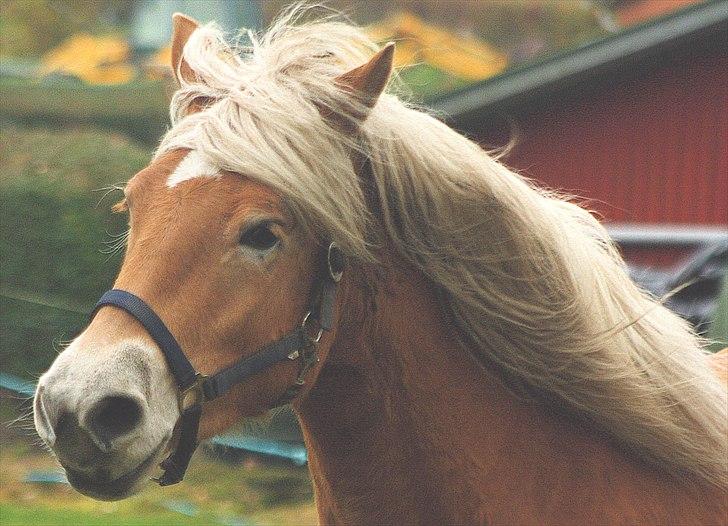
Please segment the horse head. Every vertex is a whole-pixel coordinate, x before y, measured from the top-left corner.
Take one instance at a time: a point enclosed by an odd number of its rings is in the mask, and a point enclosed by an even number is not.
[[[126,254],[114,287],[140,299],[161,320],[197,373],[213,375],[296,330],[302,330],[317,353],[316,359],[324,361],[335,335],[335,327],[321,338],[323,320],[308,321],[313,303],[334,302],[318,295],[320,273],[331,272],[338,280],[341,254],[331,254],[331,240],[301,223],[279,191],[243,173],[235,173],[211,162],[201,149],[176,147],[158,154],[152,163],[127,182],[122,208],[128,212],[130,232]],[[116,304],[97,309],[88,327],[61,353],[39,382],[34,402],[35,428],[66,470],[70,483],[81,492],[100,499],[121,499],[136,491],[162,458],[178,447],[184,401],[159,342],[141,320]],[[231,388],[226,394],[205,405],[199,425],[199,438],[211,437],[243,417],[260,414],[276,405],[292,386],[305,383],[301,397],[315,380],[320,364],[314,360],[302,367],[297,348],[285,348],[286,357]],[[317,103],[318,119],[339,128],[361,121],[383,91],[392,67],[392,49],[389,45],[363,65],[331,79],[342,96],[341,105],[353,109],[348,114]],[[180,86],[205,91],[193,61],[185,56],[185,45],[199,28],[193,20],[175,14],[171,63]],[[195,97],[182,120],[193,118],[218,100],[207,97]]]

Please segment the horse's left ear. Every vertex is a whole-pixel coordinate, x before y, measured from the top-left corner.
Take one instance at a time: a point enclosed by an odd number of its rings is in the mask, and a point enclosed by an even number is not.
[[[173,30],[171,48],[171,65],[176,79],[181,84],[183,79],[188,82],[192,82],[196,79],[194,73],[182,56],[185,44],[195,30],[199,27],[199,23],[193,19],[181,13],[176,13],[172,15],[173,25]]]
[[[369,109],[373,107],[384,90],[392,73],[394,50],[394,43],[388,43],[367,62],[337,77],[336,82],[343,88],[351,93],[359,102]],[[367,116],[365,115],[351,115],[362,120]]]

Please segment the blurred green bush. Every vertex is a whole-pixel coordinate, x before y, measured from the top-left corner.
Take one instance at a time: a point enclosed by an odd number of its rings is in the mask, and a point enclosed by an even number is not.
[[[119,131],[137,140],[154,145],[166,129],[168,121],[168,111],[169,103],[164,82],[159,81],[141,80],[126,84],[109,86],[88,85],[76,79],[62,78],[32,79],[0,76],[0,118],[44,128],[62,126],[72,123],[77,126],[92,126],[107,130]]]
[[[2,370],[27,377],[45,370],[55,356],[53,346],[71,338],[86,322],[86,313],[101,293],[111,285],[119,267],[121,256],[102,253],[115,238],[126,230],[126,217],[110,212],[110,205],[120,198],[121,193],[113,191],[104,199],[105,189],[124,182],[148,163],[151,150],[134,143],[122,135],[92,130],[53,131],[5,125],[0,126],[0,300],[0,340],[2,344]]]
[[[123,31],[129,23],[137,2],[133,0],[3,0],[0,4],[1,13],[0,20],[0,49],[5,56],[36,58],[55,46],[74,33],[84,32],[96,34]]]

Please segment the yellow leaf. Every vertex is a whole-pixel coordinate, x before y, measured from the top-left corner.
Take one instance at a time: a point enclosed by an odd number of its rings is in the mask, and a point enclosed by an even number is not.
[[[413,65],[423,61],[430,65],[460,78],[473,81],[482,80],[497,74],[504,70],[508,64],[507,56],[485,42],[473,37],[466,37],[457,36],[441,28],[426,23],[411,13],[403,12],[367,28],[369,36],[379,42],[395,40],[397,44],[395,55],[395,65],[399,67]]]
[[[77,34],[64,41],[61,45],[48,52],[42,59],[42,71],[47,74],[56,72],[75,76],[91,83],[109,84],[126,82],[134,78],[134,68],[126,62],[130,54],[129,44],[123,39],[112,36],[95,37],[87,34]]]

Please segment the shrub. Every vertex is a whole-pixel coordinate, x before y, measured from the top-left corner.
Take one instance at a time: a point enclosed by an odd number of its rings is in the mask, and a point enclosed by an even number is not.
[[[0,132],[0,281],[0,339],[2,343],[2,370],[26,376],[40,372],[47,367],[55,356],[52,343],[70,339],[86,322],[86,314],[100,294],[111,285],[122,257],[102,253],[114,236],[126,229],[125,217],[111,213],[110,206],[121,194],[104,198],[105,188],[125,181],[148,163],[150,152],[119,135],[91,130],[52,131],[37,129],[27,129],[5,125]]]

